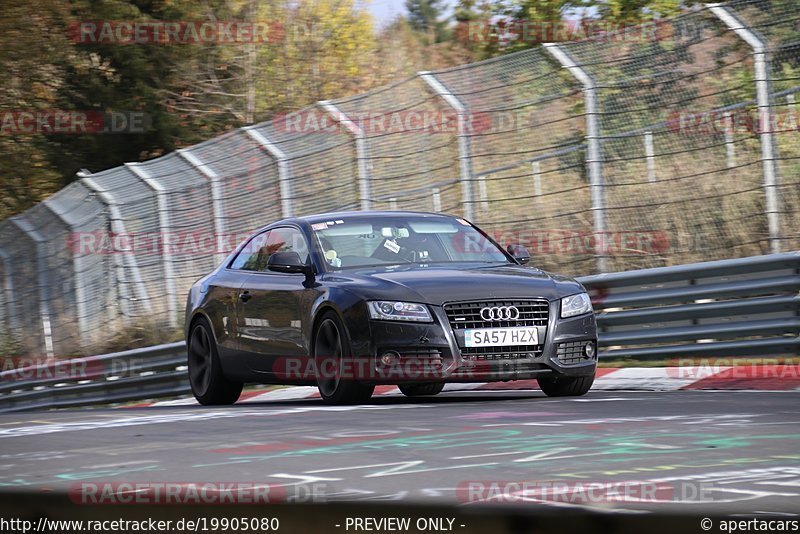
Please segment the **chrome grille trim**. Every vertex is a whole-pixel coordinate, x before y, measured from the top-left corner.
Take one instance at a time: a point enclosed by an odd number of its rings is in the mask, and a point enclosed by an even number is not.
[[[451,327],[455,330],[482,328],[514,327],[519,326],[547,326],[548,322],[550,302],[545,299],[521,299],[517,300],[493,300],[460,302],[448,303],[443,306]],[[485,321],[479,314],[484,307],[503,307],[506,306],[515,306],[520,312],[518,320],[492,321]]]

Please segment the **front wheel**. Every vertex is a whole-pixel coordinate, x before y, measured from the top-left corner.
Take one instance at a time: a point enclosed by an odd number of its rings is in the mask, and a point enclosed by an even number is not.
[[[548,397],[581,396],[587,393],[590,389],[596,375],[592,375],[576,377],[570,377],[562,375],[543,376],[536,379],[540,388]]]
[[[188,347],[188,371],[190,384],[193,394],[199,403],[205,405],[229,405],[235,403],[238,399],[243,388],[243,383],[227,380],[222,371],[217,349],[210,325],[206,320],[201,318],[193,326],[190,332]]]
[[[401,392],[406,396],[410,397],[425,396],[431,396],[436,395],[442,391],[445,383],[426,383],[424,384],[399,384],[398,387]]]
[[[332,404],[355,404],[367,402],[373,394],[375,386],[368,386],[357,381],[355,377],[347,377],[348,369],[354,367],[346,365],[351,357],[350,343],[340,319],[334,312],[327,312],[321,318],[314,334],[314,358],[318,389],[323,400]]]

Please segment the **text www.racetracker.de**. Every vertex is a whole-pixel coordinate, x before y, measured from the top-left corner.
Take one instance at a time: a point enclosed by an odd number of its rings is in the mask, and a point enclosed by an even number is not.
[[[211,517],[183,518],[176,520],[157,520],[150,518],[139,520],[116,519],[112,520],[58,520],[41,517],[36,520],[12,519],[0,518],[0,532],[19,532],[25,534],[32,532],[74,532],[78,531],[93,532],[142,532],[173,531],[182,532],[189,531],[200,532],[224,530],[263,532],[274,532],[279,530],[280,526],[279,520],[274,517]]]

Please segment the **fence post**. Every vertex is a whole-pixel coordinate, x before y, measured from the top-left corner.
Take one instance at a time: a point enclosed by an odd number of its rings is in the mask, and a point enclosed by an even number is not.
[[[726,165],[728,168],[732,168],[736,166],[736,161],[734,139],[733,133],[734,125],[733,115],[729,112],[724,114],[726,127],[725,128],[724,136],[726,148]]]
[[[362,210],[370,210],[372,207],[372,196],[371,175],[368,163],[367,146],[366,134],[361,126],[357,124],[352,120],[335,105],[329,101],[319,101],[318,105],[346,128],[353,136],[355,140],[357,163],[359,178],[359,185],[360,205]]]
[[[171,246],[172,242],[171,227],[168,202],[166,189],[154,178],[152,178],[138,163],[124,163],[125,167],[144,182],[155,193],[157,203],[160,238],[162,249],[162,263],[165,280],[165,287],[168,315],[168,323],[171,328],[176,328],[178,324],[178,302]]]
[[[423,81],[457,113],[457,138],[459,157],[459,165],[464,219],[472,220],[474,216],[472,185],[473,174],[472,170],[471,149],[468,131],[468,125],[470,121],[469,113],[466,105],[443,84],[433,73],[426,71],[417,73]]]
[[[770,104],[770,85],[768,47],[767,42],[740,19],[733,10],[721,4],[709,4],[709,10],[731,30],[751,47],[753,52],[757,102],[759,117],[759,132],[766,204],[766,212],[769,231],[770,247],[772,253],[779,253],[781,249],[780,210],[777,187],[778,178],[776,164],[777,159],[773,128],[772,112]]]
[[[489,204],[488,192],[485,175],[481,175],[477,177],[478,185],[479,195],[481,210],[484,216],[488,213]]]
[[[646,131],[644,134],[644,141],[648,181],[652,183],[657,181],[653,135],[652,131]]]
[[[76,174],[85,186],[96,194],[102,203],[107,207],[110,230],[112,234],[112,242],[118,292],[126,294],[126,298],[122,298],[120,303],[124,322],[129,325],[132,315],[130,305],[131,297],[127,295],[127,284],[125,273],[125,267],[130,271],[134,284],[137,300],[143,302],[146,313],[152,313],[151,302],[134,254],[129,250],[117,250],[113,235],[126,235],[127,232],[121,212],[114,196],[90,177],[88,171],[81,171]],[[121,262],[119,257],[121,253],[125,263]]]
[[[294,216],[293,197],[291,178],[291,172],[287,155],[264,135],[253,126],[249,126],[243,128],[247,135],[266,150],[277,162],[279,178],[279,189],[281,197],[281,213],[283,218],[288,218]]]
[[[13,223],[35,243],[35,253],[37,260],[37,278],[38,290],[39,312],[42,328],[45,351],[48,360],[55,359],[52,335],[50,300],[49,290],[50,284],[46,263],[46,256],[47,252],[45,248],[46,239],[33,226],[25,217],[20,215],[9,218]]]
[[[15,300],[12,270],[13,268],[10,254],[4,249],[0,247],[0,257],[3,263],[3,271],[4,276],[3,283],[3,289],[5,293],[7,320],[8,326],[13,333],[18,330],[18,319],[15,312],[14,306]]]
[[[216,236],[216,249],[213,256],[216,264],[221,263],[224,259],[226,254],[225,245],[226,241],[225,236],[225,221],[224,208],[222,198],[222,185],[221,180],[216,172],[204,163],[188,149],[177,149],[177,154],[209,180],[211,194],[214,229]]]
[[[82,347],[88,347],[90,343],[86,304],[84,281],[84,275],[78,261],[78,257],[74,250],[70,251],[72,258],[76,305],[78,317],[78,328]],[[53,203],[51,199],[45,199],[42,204],[52,213],[57,217],[72,231],[72,227],[68,221],[58,210],[53,207]]]
[[[605,197],[600,126],[597,99],[597,88],[595,80],[587,71],[580,67],[568,53],[556,44],[548,43],[543,46],[563,67],[568,69],[571,75],[582,84],[585,102],[587,153],[587,161],[591,194],[594,229],[596,235],[595,244],[595,253],[597,257],[597,265],[599,272],[607,272],[607,263]]]
[[[441,200],[440,188],[437,187],[432,189],[432,196],[433,208],[434,212],[439,213],[442,211]]]
[[[538,201],[542,195],[541,170],[540,161],[532,161],[531,163],[533,179],[534,189],[534,195]]]

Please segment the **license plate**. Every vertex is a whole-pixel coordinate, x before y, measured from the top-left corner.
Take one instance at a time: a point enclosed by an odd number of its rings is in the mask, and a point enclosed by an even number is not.
[[[510,327],[506,328],[468,329],[464,331],[465,335],[465,347],[499,346],[539,345],[538,329],[534,327]]]

